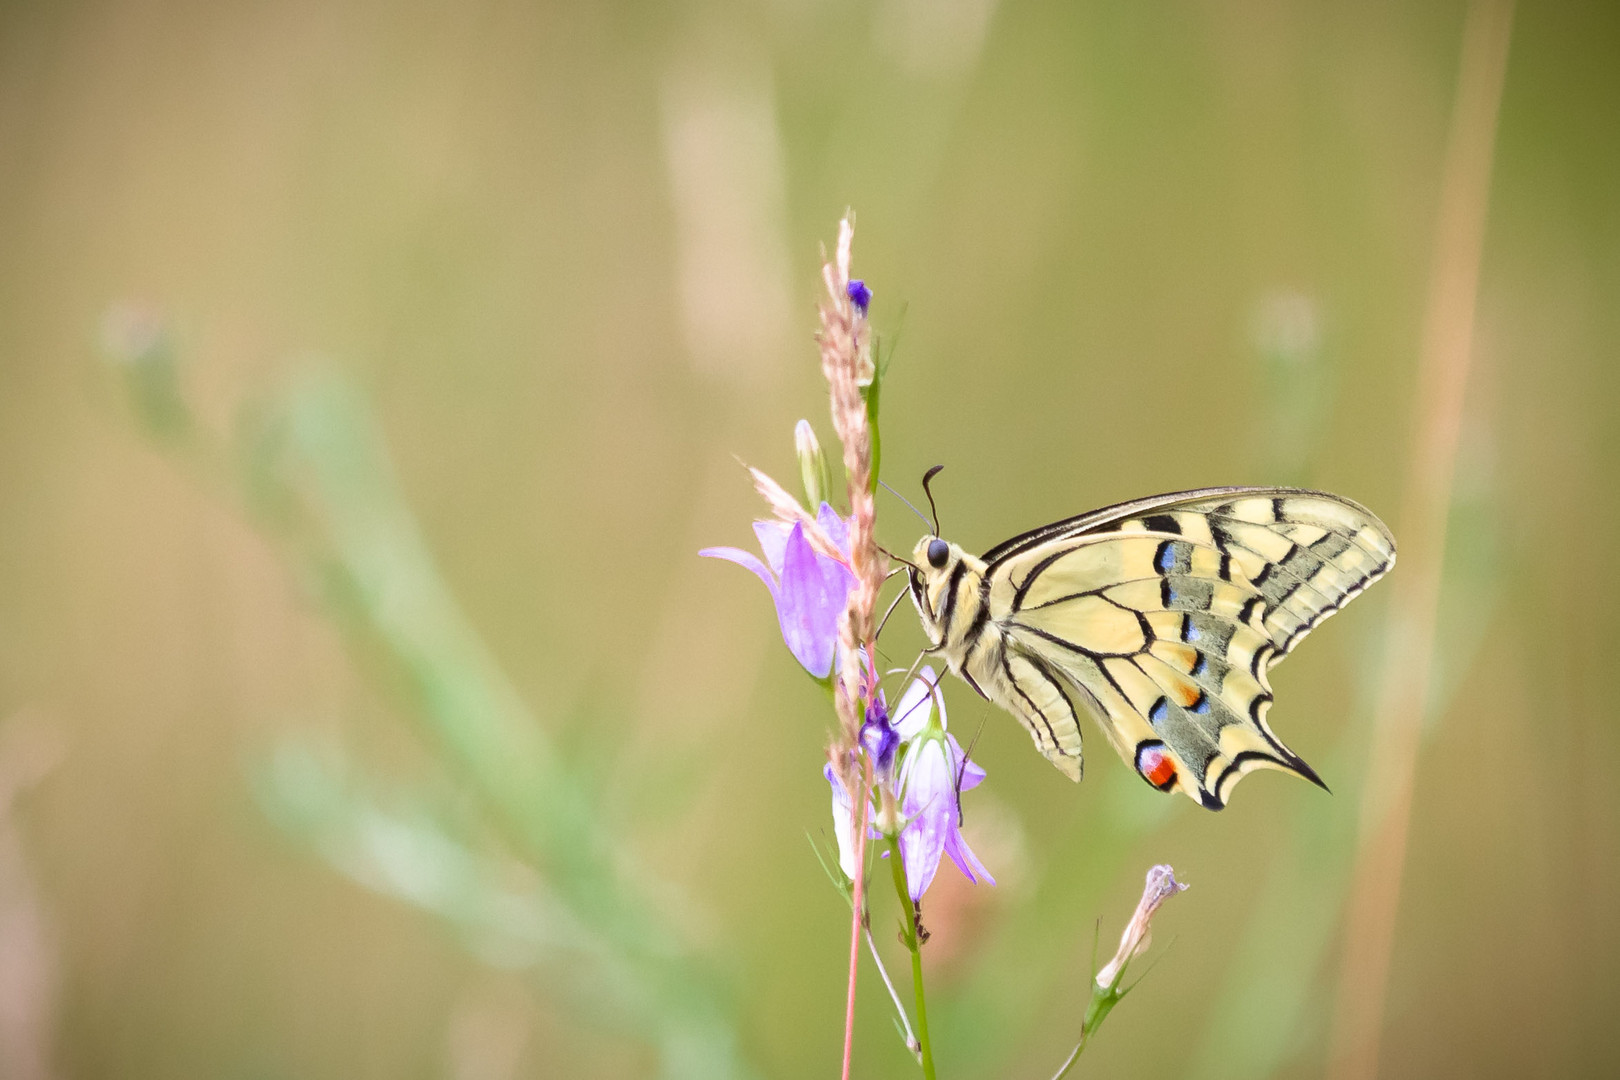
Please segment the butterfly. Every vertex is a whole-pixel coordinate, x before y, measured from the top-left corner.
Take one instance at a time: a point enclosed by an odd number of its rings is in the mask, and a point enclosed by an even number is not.
[[[1378,518],[1359,504],[1333,494],[1297,488],[1213,487],[1136,499],[1056,522],[1009,539],[977,558],[935,534],[917,542],[909,572],[909,590],[932,648],[973,689],[1020,720],[1041,753],[1073,781],[1082,777],[1081,706],[1093,716],[1123,759],[1157,790],[1181,792],[1211,810],[1223,809],[1236,782],[1258,768],[1275,768],[1325,786],[1315,772],[1273,734],[1266,720],[1273,696],[1267,674],[1314,628],[1389,570],[1395,561],[1395,538]]]

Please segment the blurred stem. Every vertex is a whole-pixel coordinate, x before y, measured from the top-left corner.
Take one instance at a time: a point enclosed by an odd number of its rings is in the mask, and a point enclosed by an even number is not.
[[[1385,644],[1387,652],[1376,708],[1371,760],[1360,809],[1359,838],[1349,898],[1344,954],[1330,1044],[1329,1076],[1334,1080],[1369,1080],[1375,1073],[1407,842],[1421,722],[1429,697],[1446,532],[1471,355],[1495,139],[1513,17],[1511,0],[1474,0],[1467,14],[1442,184],[1434,257],[1418,369],[1418,421],[1406,479],[1401,521],[1403,573],[1395,575]]]
[[[919,935],[920,916],[918,907],[911,897],[907,885],[902,854],[896,836],[888,839],[892,877],[905,919],[902,941],[910,953],[917,1013],[917,1036],[920,1052],[920,1061],[926,1080],[935,1080],[935,1070],[928,1027]]]
[[[749,1076],[752,1072],[740,1057],[720,980],[686,945],[677,927],[626,851],[451,593],[398,483],[383,437],[362,392],[340,376],[312,372],[258,409],[232,442],[199,425],[184,425],[166,444],[206,487],[241,508],[255,525],[277,544],[346,636],[358,665],[404,701],[445,763],[461,776],[505,839],[540,870],[568,913],[608,947],[596,951],[592,973],[602,983],[612,1019],[658,1044],[664,1077]]]

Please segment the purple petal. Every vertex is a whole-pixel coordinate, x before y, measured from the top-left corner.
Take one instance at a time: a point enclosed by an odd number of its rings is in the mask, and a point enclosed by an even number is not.
[[[969,881],[977,883],[981,880],[990,885],[995,885],[994,879],[966,843],[960,832],[953,824],[944,844],[945,852]]]
[[[908,891],[914,900],[919,900],[934,878],[949,834],[954,828],[956,806],[952,781],[942,744],[932,738],[919,744],[902,769],[903,798],[902,811],[907,820],[899,839],[906,872]]]
[[[867,313],[872,296],[872,290],[861,279],[853,279],[846,284],[846,293],[853,304],[863,316]]]
[[[795,524],[784,548],[783,567],[777,598],[779,621],[784,639],[793,654],[810,673],[819,678],[827,677],[831,669],[837,641],[839,615],[845,610],[849,591],[856,584],[853,574],[839,563],[816,554],[803,534],[803,526]]]
[[[848,524],[827,502],[821,502],[817,515],[818,523],[840,550],[847,555],[851,549],[848,533]]]
[[[753,526],[756,537],[765,556],[765,560],[779,578],[782,572],[784,557],[784,549],[792,527],[786,522],[771,520],[767,521],[756,521]]]
[[[902,695],[893,713],[894,727],[903,740],[914,739],[924,730],[931,715],[929,690],[937,678],[933,668],[925,665]]]
[[[900,845],[906,875],[908,892],[913,900],[920,900],[931,884],[936,874],[944,848],[946,831],[937,814],[926,812],[901,832]]]
[[[868,706],[861,732],[861,740],[874,764],[874,785],[887,784],[890,780],[895,757],[900,744],[900,737],[890,722],[885,697],[880,688]]]
[[[971,790],[984,780],[987,774],[984,769],[966,757],[960,746],[953,736],[946,734],[951,750],[951,757],[959,778],[959,793]]]
[[[719,558],[736,563],[755,573],[769,587],[774,599],[778,590],[777,581],[765,564],[760,561],[755,555],[737,548],[729,547],[714,547],[700,550],[698,554],[703,557]]]

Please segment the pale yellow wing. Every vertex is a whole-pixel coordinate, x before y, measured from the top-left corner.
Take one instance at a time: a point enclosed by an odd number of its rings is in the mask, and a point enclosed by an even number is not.
[[[1091,515],[1011,541],[987,555],[988,610],[1000,633],[996,698],[1029,726],[1040,750],[1071,775],[1078,775],[1079,735],[1072,702],[1086,702],[1121,755],[1157,788],[1179,790],[1207,807],[1220,809],[1237,780],[1255,768],[1279,768],[1322,783],[1311,768],[1274,736],[1265,720],[1272,698],[1267,672],[1313,628],[1388,569],[1394,558],[1393,539],[1376,517],[1352,503],[1323,493],[1276,489],[1220,489],[1140,500],[1123,513]]]

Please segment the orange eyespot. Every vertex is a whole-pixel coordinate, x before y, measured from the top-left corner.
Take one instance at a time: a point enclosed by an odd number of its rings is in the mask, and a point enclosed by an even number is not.
[[[1140,749],[1137,756],[1137,766],[1139,771],[1150,784],[1161,790],[1168,790],[1176,778],[1175,766],[1169,755],[1158,745],[1149,744]]]

